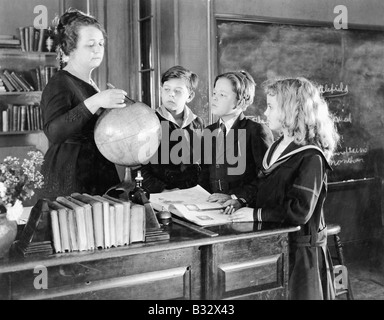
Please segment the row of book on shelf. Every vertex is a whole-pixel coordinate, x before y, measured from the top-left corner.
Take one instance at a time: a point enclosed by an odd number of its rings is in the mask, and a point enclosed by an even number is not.
[[[132,243],[145,241],[145,209],[143,205],[135,204],[130,201],[123,200],[111,197],[107,195],[102,196],[96,195],[92,196],[88,194],[73,193],[71,196],[58,196],[55,201],[48,201],[49,210],[52,230],[53,248],[56,253],[105,249],[113,247],[126,246]]]
[[[45,65],[47,66],[39,66],[29,71],[23,73],[10,70],[0,70],[0,92],[21,92],[42,91],[49,80],[56,72],[57,72],[58,68],[54,66]]]
[[[43,130],[43,123],[42,112],[40,106],[36,104],[34,105],[20,105],[8,104],[8,107],[4,110],[1,111],[1,115],[0,120],[1,125],[0,127],[2,132],[15,132],[30,131]]]
[[[26,52],[52,52],[54,48],[52,35],[50,29],[38,29],[33,26],[27,26],[18,28],[19,34],[19,39],[14,35],[4,34],[0,35],[0,48],[19,49]]]

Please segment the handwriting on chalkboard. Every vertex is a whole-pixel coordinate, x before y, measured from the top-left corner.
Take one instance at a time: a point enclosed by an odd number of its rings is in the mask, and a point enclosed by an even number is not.
[[[348,85],[344,86],[342,82],[340,82],[340,85],[334,85],[333,82],[329,88],[327,84],[323,85],[325,86],[321,85],[320,84],[319,89],[323,96],[327,98],[338,97],[348,94]]]
[[[257,84],[274,77],[305,77],[319,83],[321,93],[328,103],[339,133],[342,138],[331,163],[333,169],[329,176],[329,182],[372,177],[378,173],[384,175],[384,74],[384,30],[367,30],[351,27],[346,30],[337,30],[328,26],[314,26],[286,23],[233,20],[225,18],[217,20],[217,69],[218,73],[243,69],[249,71]],[[264,113],[266,106],[265,96],[262,86],[257,85],[254,104],[247,108],[246,115],[254,118],[257,122],[265,123]]]

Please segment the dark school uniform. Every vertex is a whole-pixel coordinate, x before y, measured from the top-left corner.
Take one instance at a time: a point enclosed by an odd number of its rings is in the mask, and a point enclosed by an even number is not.
[[[301,226],[300,231],[289,235],[289,267],[289,298],[295,300],[311,300],[334,299],[333,268],[327,245],[327,230],[324,218],[323,207],[327,192],[327,170],[331,169],[322,151],[314,146],[300,146],[292,142],[270,167],[271,156],[282,137],[271,146],[263,159],[263,170],[259,173],[258,189],[252,204],[254,208],[254,221],[286,223]]]
[[[151,193],[159,193],[166,189],[184,189],[196,186],[201,169],[199,163],[200,157],[194,155],[194,147],[200,146],[200,142],[204,123],[202,119],[194,114],[189,107],[185,106],[184,111],[184,117],[182,126],[179,126],[164,106],[161,106],[156,109],[156,114],[161,122],[162,134],[161,142],[157,151],[148,163],[133,171],[133,177],[135,177],[137,170],[141,170],[141,174],[143,178],[143,182],[142,186]],[[177,138],[173,139],[172,136]]]
[[[211,193],[222,193],[232,195],[249,202],[255,192],[254,187],[254,182],[257,177],[257,173],[262,167],[262,160],[266,151],[273,141],[273,135],[270,129],[265,125],[257,122],[241,113],[235,121],[229,131],[226,135],[224,143],[215,138],[210,141],[208,135],[204,134],[202,144],[202,172],[199,184],[204,188]],[[220,120],[206,127],[212,134],[219,133]]]
[[[98,92],[93,86],[64,70],[59,70],[50,80],[42,93],[41,106],[44,122],[44,132],[48,139],[50,145],[45,155],[41,171],[44,177],[44,185],[42,189],[37,191],[38,196],[54,199],[58,196],[65,196],[75,192],[93,194],[102,194],[112,186],[117,185],[120,181],[115,165],[104,157],[99,151],[94,140],[94,128],[99,115],[91,113],[84,104],[85,100]]]

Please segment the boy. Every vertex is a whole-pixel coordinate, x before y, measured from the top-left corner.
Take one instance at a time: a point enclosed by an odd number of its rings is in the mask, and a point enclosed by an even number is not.
[[[267,126],[258,123],[244,116],[243,112],[253,103],[255,91],[255,83],[251,75],[247,71],[229,72],[217,76],[215,80],[212,101],[212,113],[220,117],[217,122],[205,128],[219,137],[221,133],[225,138],[213,139],[211,150],[211,159],[207,158],[208,141],[204,132],[203,141],[203,168],[199,184],[212,194],[208,200],[212,202],[218,202],[222,203],[232,199],[231,205],[236,208],[248,205],[254,192],[254,187],[252,183],[256,179],[258,171],[262,168],[262,160],[266,151],[273,141],[272,131]],[[238,161],[234,163],[235,156]]]
[[[194,97],[198,82],[198,76],[194,73],[181,66],[174,66],[169,69],[162,75],[160,92],[161,96],[161,105],[156,109],[156,113],[161,123],[162,129],[162,140],[157,152],[151,159],[148,164],[144,165],[140,168],[143,178],[143,187],[151,193],[157,193],[169,190],[190,188],[196,186],[198,181],[198,176],[201,170],[200,166],[193,157],[193,145],[199,145],[204,125],[203,119],[195,115],[187,105]]]

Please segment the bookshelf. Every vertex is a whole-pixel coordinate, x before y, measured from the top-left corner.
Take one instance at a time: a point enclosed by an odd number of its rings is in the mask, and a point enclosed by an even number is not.
[[[56,59],[56,54],[51,52],[25,52],[18,49],[8,49],[0,48],[0,72],[2,73],[7,70],[23,76],[33,87],[34,91],[26,91],[0,92],[0,109],[1,113],[0,140],[0,162],[7,155],[23,157],[21,150],[25,147],[26,152],[32,148],[37,149],[45,153],[48,148],[48,141],[42,130],[42,121],[38,120],[41,124],[33,126],[28,124],[26,114],[22,129],[20,124],[12,128],[12,123],[8,122],[8,131],[4,131],[3,122],[3,111],[16,106],[18,110],[25,107],[28,112],[28,106],[33,106],[33,110],[39,108],[41,98],[42,90],[49,78],[45,78],[44,67],[58,67],[58,62]],[[39,68],[41,80],[40,86],[37,82],[36,69]],[[13,150],[18,150],[18,154],[8,154]],[[18,120],[21,120],[21,116],[18,116]]]

